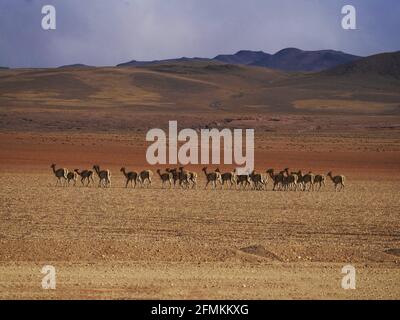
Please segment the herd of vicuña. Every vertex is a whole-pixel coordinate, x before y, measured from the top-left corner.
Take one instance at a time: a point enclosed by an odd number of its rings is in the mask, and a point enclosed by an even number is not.
[[[325,185],[327,177],[332,181],[335,191],[342,191],[345,186],[345,175],[334,175],[330,171],[326,176],[323,174],[315,174],[310,171],[304,174],[302,170],[292,171],[287,168],[276,173],[274,169],[267,169],[264,174],[259,173],[254,170],[249,174],[237,174],[236,170],[229,172],[221,172],[219,168],[211,171],[205,166],[202,170],[206,179],[205,190],[209,187],[212,189],[222,188],[237,189],[267,190],[267,186],[270,180],[273,191],[320,191]],[[72,181],[75,186],[79,176],[82,186],[95,185],[94,176],[96,174],[98,178],[98,187],[102,187],[107,188],[111,187],[111,173],[109,169],[102,170],[99,165],[94,165],[91,170],[84,170],[74,169],[72,172],[65,168],[56,168],[56,164],[52,164],[51,167],[57,180],[56,185],[69,186]],[[182,167],[172,169],[168,168],[164,170],[159,169],[156,171],[161,182],[162,188],[171,188],[194,189],[198,187],[198,173],[186,170]],[[120,170],[125,178],[125,187],[131,186],[132,188],[136,188],[136,186],[149,188],[152,184],[153,174],[152,170],[144,170],[139,172],[133,171],[127,171],[124,166]]]

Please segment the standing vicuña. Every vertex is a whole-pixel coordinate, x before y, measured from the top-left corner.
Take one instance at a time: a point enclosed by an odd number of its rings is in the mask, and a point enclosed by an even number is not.
[[[93,185],[94,184],[93,173],[93,171],[89,170],[84,170],[80,172],[79,173],[79,169],[75,169],[74,171],[81,177],[81,183],[84,187],[84,181],[87,180],[87,185],[85,186],[89,186],[89,184],[91,181]]]
[[[56,165],[54,164],[53,163],[50,167],[52,168],[54,174],[57,179],[56,186],[57,186],[59,182],[62,186],[63,184],[61,180],[62,178],[64,181],[64,185],[66,185],[67,178],[68,172],[68,170],[64,168],[55,169]]]
[[[139,175],[140,179],[139,181],[142,187],[146,185],[146,180],[147,182],[147,187],[149,187],[151,186],[153,173],[151,170],[143,170]]]
[[[331,179],[334,184],[335,188],[335,191],[338,191],[337,189],[340,184],[340,188],[339,191],[342,191],[342,190],[345,186],[345,177],[344,175],[332,176],[332,172],[330,172],[326,175]]]
[[[250,188],[251,184],[251,180],[252,181],[249,175],[247,174],[242,174],[240,175],[236,175],[236,182],[239,187],[239,189],[243,189],[242,188],[245,190],[249,185]]]
[[[284,185],[286,190],[292,190],[296,191],[298,186],[297,187],[298,179],[298,174],[293,172],[289,173],[289,168],[285,168],[284,171],[286,174],[286,176],[284,178]]]
[[[197,186],[197,173],[185,170],[183,167],[180,167],[179,170],[179,178],[181,186],[183,186],[184,183],[186,187],[189,188],[191,183],[192,183],[192,188],[198,187]]]
[[[221,174],[218,172],[213,172],[207,173],[207,167],[204,167],[202,170],[204,173],[206,177],[207,181],[206,186],[205,184],[205,189],[207,189],[208,184],[211,183],[214,188],[215,190],[216,188],[216,184],[217,182],[221,183],[221,187],[222,187],[222,183]]]
[[[166,183],[169,183],[170,188],[172,188],[173,174],[170,172],[161,173],[161,170],[159,169],[157,169],[157,172],[162,182],[162,188],[164,188]]]
[[[187,172],[189,176],[189,180],[190,180],[192,184],[192,188],[197,188],[197,184],[198,174],[195,172],[191,171],[187,171]]]
[[[72,180],[74,181],[73,186],[75,186],[76,185],[77,177],[78,176],[76,172],[75,171],[71,171],[69,172],[68,172],[67,176],[68,186],[70,185],[70,181]]]
[[[111,187],[111,172],[108,170],[100,170],[100,169],[99,165],[94,165],[93,168],[97,174],[99,178],[99,183],[98,187],[104,186],[105,187]]]
[[[317,185],[318,185],[318,191],[320,191],[321,187],[325,186],[325,176],[320,174],[316,174],[318,175],[315,175],[314,180],[314,184]]]
[[[234,186],[236,189],[236,170],[235,168],[232,172],[228,172],[224,173],[221,174],[222,185],[225,185],[225,182],[228,186],[228,183],[230,188],[232,188]],[[218,167],[215,171],[216,172],[220,173],[220,171]]]
[[[274,173],[274,169],[269,169],[265,172],[270,175],[271,179],[273,182],[273,191],[277,191],[276,190],[277,187],[280,191],[284,185],[284,176],[283,171],[277,174]]]
[[[255,172],[257,171],[253,170],[250,174],[249,176],[252,182],[253,182],[253,186],[255,190],[261,190],[266,187],[266,185],[265,178],[260,174]]]
[[[125,187],[127,188],[129,183],[130,183],[132,187],[136,188],[138,177],[138,173],[134,171],[128,172],[127,173],[125,167],[123,167],[119,170],[122,172],[126,179],[126,182]],[[133,184],[134,182],[134,186]]]
[[[298,176],[298,181],[302,187],[302,190],[305,191],[309,191],[314,190],[314,180],[315,176],[311,171],[308,173],[303,175],[302,170],[299,170],[297,174]],[[307,185],[309,185],[308,189],[307,189]]]
[[[166,172],[167,172],[171,173],[173,178],[174,188],[176,187],[176,184],[179,180],[179,174],[176,168],[171,169],[167,168],[166,167]]]

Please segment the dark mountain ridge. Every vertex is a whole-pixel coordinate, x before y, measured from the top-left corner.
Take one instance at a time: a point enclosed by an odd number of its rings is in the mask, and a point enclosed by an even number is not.
[[[83,64],[78,63],[76,64],[64,65],[57,68],[63,69],[74,68],[93,68],[93,66],[91,66]]]
[[[165,63],[169,63],[169,64],[186,62],[197,61],[209,61],[212,59],[195,57],[194,58],[182,57],[181,58],[177,58],[161,60],[143,61],[132,60],[128,62],[118,64],[117,67],[121,67],[140,66],[145,66],[161,64]]]
[[[295,48],[286,48],[272,55],[261,51],[241,50],[234,54],[230,54],[218,55],[212,59],[204,58],[190,58],[184,57],[176,59],[172,59],[148,61],[138,61],[134,60],[124,63],[118,64],[117,67],[138,66],[145,66],[163,63],[174,63],[196,61],[216,61],[229,64],[240,65],[246,65],[263,67],[288,72],[312,72],[326,70],[339,65],[355,61],[362,57],[332,50],[306,51]]]
[[[344,53],[339,51],[329,50],[309,51],[305,51],[295,48],[286,48],[270,56],[254,62],[251,65],[266,67],[283,71],[300,71],[310,72],[326,70],[339,65],[355,61],[361,58],[361,57]]]

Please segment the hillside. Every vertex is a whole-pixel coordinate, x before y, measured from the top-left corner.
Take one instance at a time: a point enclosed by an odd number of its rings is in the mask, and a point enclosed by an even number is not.
[[[342,65],[332,69],[325,72],[325,74],[329,75],[340,76],[350,76],[359,75],[371,77],[375,76],[390,77],[400,79],[400,51],[397,52],[380,54],[371,56],[358,60],[354,62]]]
[[[204,124],[204,118],[220,119],[257,117],[264,114],[291,114],[386,115],[398,115],[400,111],[399,81],[394,78],[386,78],[377,80],[373,77],[350,77],[346,75],[323,73],[290,74],[265,68],[204,61],[186,61],[184,62],[152,64],[148,66],[131,67],[31,69],[17,69],[3,70],[0,77],[0,125],[3,130],[12,130],[16,128],[24,128],[28,130],[50,130],[57,128],[81,130],[93,128],[103,130],[144,128],[157,123],[166,124],[165,119],[185,119],[190,126]]]

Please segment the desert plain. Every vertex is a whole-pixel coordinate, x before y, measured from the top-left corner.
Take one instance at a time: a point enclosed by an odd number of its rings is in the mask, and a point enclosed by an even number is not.
[[[0,77],[0,299],[398,299],[400,295],[400,98],[398,80],[352,76],[341,77],[322,74],[288,74],[261,68],[198,63],[193,64],[163,65],[146,68],[92,68],[3,70]],[[255,170],[264,173],[268,168],[310,171],[325,174],[329,171],[347,176],[344,192],[335,192],[331,180],[319,192],[272,191],[271,180],[265,190],[204,189],[205,179],[200,166],[186,166],[200,175],[197,189],[163,188],[156,174],[151,188],[127,188],[120,167],[134,170],[166,168],[147,164],[145,134],[151,128],[168,126],[168,120],[177,120],[179,128],[255,128]],[[85,187],[80,185],[65,187],[55,186],[56,180],[50,167],[53,162],[59,167],[86,169],[98,164],[112,172],[112,188]],[[341,286],[343,266],[350,264],[356,268],[356,290],[344,290]],[[41,267],[52,264],[56,269],[56,290],[43,290]],[[222,171],[232,170],[230,166],[218,165]],[[217,165],[207,165],[212,171]]]

